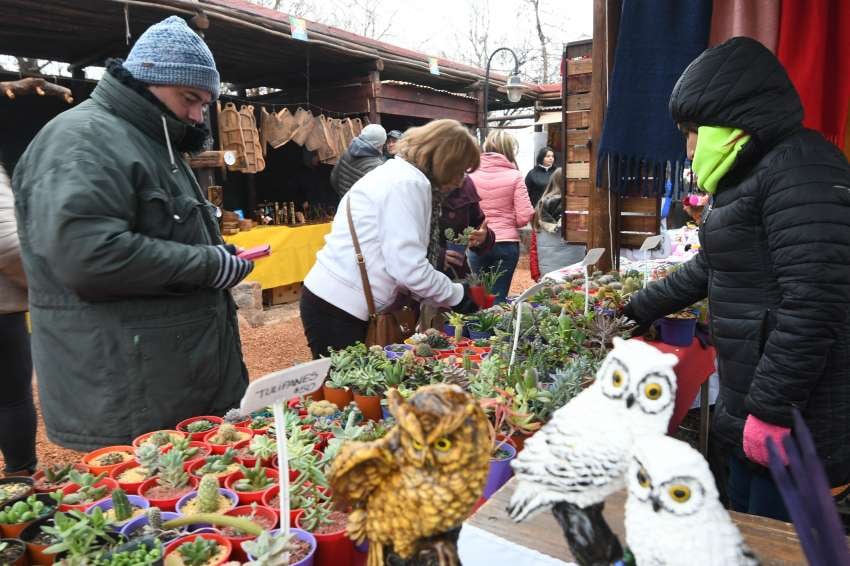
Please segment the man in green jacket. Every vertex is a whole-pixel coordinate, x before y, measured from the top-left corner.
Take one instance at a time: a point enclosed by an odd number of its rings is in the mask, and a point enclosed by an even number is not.
[[[235,306],[228,291],[249,273],[253,265],[235,256],[233,247],[224,245],[215,219],[218,212],[205,198],[182,154],[200,150],[209,132],[203,125],[203,109],[218,96],[220,83],[213,56],[204,42],[179,17],[173,16],[149,28],[138,40],[124,63],[112,60],[90,99],[54,119],[41,130],[18,163],[13,180],[22,256],[30,287],[33,360],[39,385],[40,401],[50,440],[78,451],[128,442],[146,431],[172,427],[192,415],[219,414],[238,404],[247,384],[247,372],[243,362]]]

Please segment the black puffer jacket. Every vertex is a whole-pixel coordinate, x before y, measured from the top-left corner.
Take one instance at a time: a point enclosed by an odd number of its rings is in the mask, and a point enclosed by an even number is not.
[[[340,198],[361,178],[367,173],[384,162],[381,151],[357,136],[352,141],[349,147],[343,154],[331,172],[330,181],[333,188]]]
[[[840,151],[816,132],[802,128],[802,109],[799,97],[777,59],[764,46],[748,38],[735,38],[705,52],[688,67],[673,90],[670,105],[673,118],[680,123],[739,127],[752,135],[733,167],[722,181],[704,218],[700,232],[701,252],[677,272],[633,297],[626,313],[645,323],[709,296],[712,332],[718,353],[721,387],[713,428],[716,437],[740,451],[744,421],[750,413],[771,424],[792,426],[790,407],[799,407],[811,430],[833,486],[850,481],[850,166]]]

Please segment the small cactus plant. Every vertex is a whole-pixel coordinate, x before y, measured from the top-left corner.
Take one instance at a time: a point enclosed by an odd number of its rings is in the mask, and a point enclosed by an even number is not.
[[[419,343],[415,348],[415,355],[422,357],[429,357],[433,356],[433,351],[431,347],[428,343]]]
[[[208,563],[211,558],[218,552],[218,544],[214,540],[198,537],[192,541],[181,545],[177,550],[184,564],[188,566],[202,566]]]
[[[152,443],[144,443],[135,450],[135,457],[140,465],[145,471],[146,477],[151,477],[158,471],[161,454],[158,446]]]
[[[131,518],[133,514],[133,508],[124,490],[119,488],[112,492],[111,499],[114,513],[116,521],[121,522],[125,521]]]
[[[162,518],[161,511],[159,507],[151,507],[146,510],[146,514],[148,521],[149,526],[154,530],[158,531],[162,530]]]
[[[216,444],[229,444],[237,442],[242,438],[239,433],[233,425],[225,423],[221,425],[217,433],[213,436],[212,441]]]
[[[202,513],[214,513],[218,511],[220,506],[220,497],[218,479],[213,474],[208,474],[203,476],[200,482],[197,496],[198,498],[198,510]]]
[[[158,448],[165,446],[173,441],[170,435],[167,431],[157,431],[146,439],[143,444],[144,445],[150,444]]]
[[[176,452],[180,454],[182,459],[184,462],[192,458],[198,453],[199,449],[198,447],[191,447],[189,438],[172,439],[172,450],[169,452]]]
[[[307,410],[308,410],[309,415],[318,417],[333,416],[338,410],[337,406],[329,401],[325,400],[321,400],[310,404]]]
[[[230,424],[234,425],[241,422],[245,420],[245,417],[238,408],[233,408],[226,412],[223,418],[224,423]]]

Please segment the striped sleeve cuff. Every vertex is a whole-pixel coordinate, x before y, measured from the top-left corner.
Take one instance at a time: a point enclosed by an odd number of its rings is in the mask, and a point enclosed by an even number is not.
[[[232,254],[223,246],[214,246],[219,260],[219,266],[211,284],[211,287],[219,289],[228,289],[236,285],[241,281],[252,271],[254,264],[250,261],[242,259]]]

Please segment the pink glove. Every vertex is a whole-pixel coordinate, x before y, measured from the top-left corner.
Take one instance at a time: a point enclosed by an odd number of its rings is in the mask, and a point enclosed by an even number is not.
[[[767,444],[767,439],[772,438],[778,449],[784,464],[788,465],[788,460],[781,440],[790,433],[790,429],[785,427],[770,424],[763,421],[750,413],[746,420],[743,433],[743,450],[748,459],[764,467],[768,467],[769,455]]]

